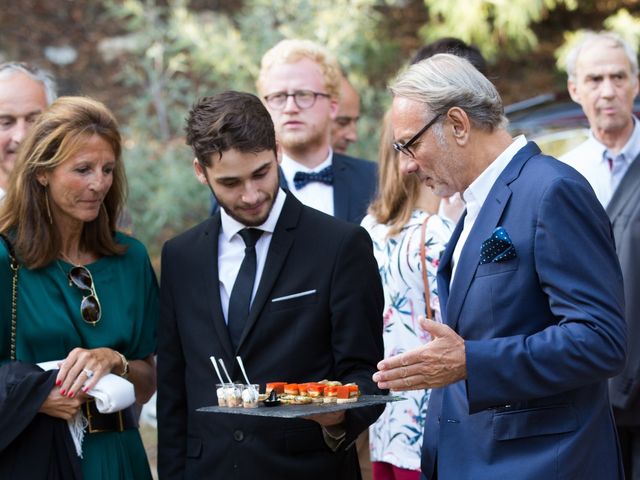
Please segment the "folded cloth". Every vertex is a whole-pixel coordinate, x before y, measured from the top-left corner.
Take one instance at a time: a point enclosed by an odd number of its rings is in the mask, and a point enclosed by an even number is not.
[[[135,393],[133,384],[127,380],[114,374],[109,373],[100,378],[96,384],[87,394],[95,399],[97,409],[101,413],[112,413],[120,411],[132,405],[135,401]],[[88,422],[80,410],[68,423],[76,448],[78,456],[82,457],[82,450],[81,446],[84,435],[84,431]],[[62,362],[61,360],[38,363],[38,366],[46,371],[57,369]]]

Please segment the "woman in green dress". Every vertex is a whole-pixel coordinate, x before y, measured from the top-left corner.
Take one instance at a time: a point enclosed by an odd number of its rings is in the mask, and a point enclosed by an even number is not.
[[[156,388],[154,359],[158,305],[157,282],[145,249],[137,240],[116,231],[116,223],[124,203],[126,182],[121,156],[121,140],[115,118],[102,103],[81,97],[62,97],[41,115],[22,144],[7,194],[0,211],[0,233],[9,239],[20,265],[17,292],[17,330],[14,341],[17,360],[29,363],[61,360],[54,386],[40,407],[40,413],[68,421],[81,411],[88,422],[82,444],[81,471],[85,479],[151,479],[151,474],[132,408],[112,414],[100,414],[87,394],[103,375],[111,373],[126,378],[133,384],[137,403],[143,404],[151,397]],[[9,332],[11,325],[12,276],[7,248],[0,241],[0,360],[9,360]]]

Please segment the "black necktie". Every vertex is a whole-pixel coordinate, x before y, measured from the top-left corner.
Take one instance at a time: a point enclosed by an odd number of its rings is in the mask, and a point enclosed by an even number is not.
[[[255,281],[257,263],[256,258],[255,244],[262,234],[262,230],[251,228],[245,228],[238,233],[245,242],[245,256],[242,262],[229,299],[228,318],[228,327],[231,341],[235,351],[239,343],[250,310],[251,298]]]
[[[294,176],[294,185],[297,190],[305,186],[310,182],[318,182],[323,183],[327,185],[332,185],[334,180],[334,175],[331,165],[318,172],[296,172]]]

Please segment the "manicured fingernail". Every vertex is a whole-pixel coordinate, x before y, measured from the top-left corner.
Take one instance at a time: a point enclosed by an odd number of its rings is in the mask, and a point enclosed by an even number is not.
[[[85,387],[81,390],[85,393],[87,393],[89,391],[89,387]]]
[[[66,391],[65,389],[61,389],[60,392],[61,395],[64,396]]]
[[[55,384],[56,386],[60,386],[62,383],[62,381],[60,380],[56,380]]]
[[[70,398],[73,398],[74,394],[73,390],[72,392],[71,390],[68,394],[69,399]]]

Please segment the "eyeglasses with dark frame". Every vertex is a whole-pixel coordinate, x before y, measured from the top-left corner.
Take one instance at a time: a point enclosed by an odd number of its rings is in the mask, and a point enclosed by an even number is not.
[[[397,151],[415,159],[415,154],[409,148],[440,118],[441,114],[438,114],[431,120],[419,131],[409,140],[406,143],[398,142],[393,143],[393,148]]]
[[[81,302],[80,309],[83,320],[94,327],[101,320],[101,307],[90,271],[84,266],[80,265],[76,265],[68,273],[68,280],[79,289],[90,292],[90,295],[84,296]]]
[[[282,92],[276,92],[265,96],[264,98],[268,106],[275,110],[283,110],[289,97],[293,97],[296,106],[301,109],[307,109],[312,107],[316,103],[317,97],[323,97],[330,98],[330,95],[325,93],[308,90],[297,90],[292,93]]]

